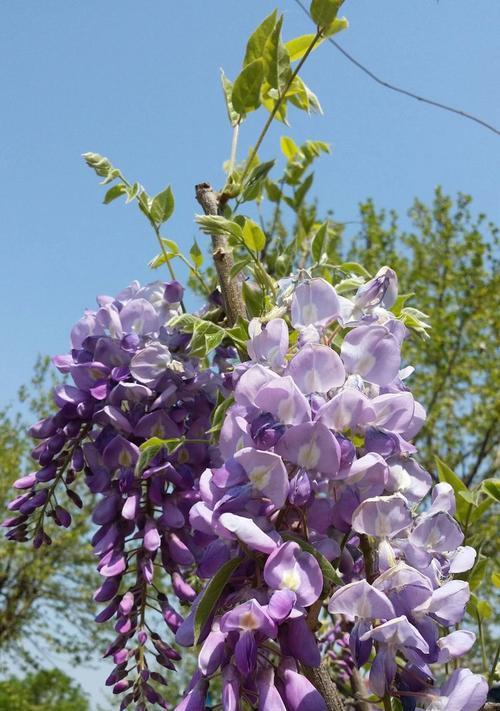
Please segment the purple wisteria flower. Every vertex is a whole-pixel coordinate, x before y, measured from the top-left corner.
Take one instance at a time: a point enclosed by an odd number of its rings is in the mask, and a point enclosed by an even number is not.
[[[72,525],[69,505],[82,506],[80,487],[85,483],[96,499],[91,519],[96,528],[92,541],[102,582],[94,597],[102,607],[97,622],[113,621],[116,635],[105,653],[116,665],[106,681],[115,694],[124,694],[121,708],[168,708],[160,689],[180,658],[178,647],[199,645],[196,669],[175,711],[203,711],[210,699],[212,677],[220,675],[222,711],[237,711],[244,705],[264,711],[320,711],[327,708],[308,671],[322,665],[352,697],[367,677],[370,691],[381,699],[395,694],[430,711],[476,711],[486,696],[485,681],[467,670],[456,670],[439,690],[434,685],[434,666],[459,658],[473,646],[474,634],[454,627],[462,621],[470,594],[468,583],[453,576],[471,569],[475,556],[454,516],[456,504],[452,488],[443,482],[432,487],[432,477],[420,465],[412,439],[425,422],[425,411],[404,384],[412,368],[402,368],[401,350],[408,331],[389,310],[397,297],[397,276],[385,266],[350,297],[340,296],[327,280],[302,274],[281,284],[276,318],[253,319],[248,325],[247,360],[240,363],[228,338],[205,363],[189,356],[189,336],[173,328],[171,318],[179,316],[184,291],[178,282],[131,285],[116,297],[100,296],[96,311],[87,311],[71,332],[71,353],[55,358],[55,365],[72,380],[54,390],[57,412],[33,426],[35,470],[17,480],[5,527],[11,541],[33,540],[35,547],[51,543],[46,513],[59,528]],[[59,483],[67,490],[68,503],[59,498]],[[159,616],[158,624],[148,622],[153,612]]]

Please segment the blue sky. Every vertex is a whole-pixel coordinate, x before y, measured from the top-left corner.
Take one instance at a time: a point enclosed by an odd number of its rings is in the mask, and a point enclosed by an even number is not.
[[[2,106],[0,113],[0,243],[2,326],[0,361],[3,383],[0,406],[15,399],[16,388],[28,379],[37,353],[55,354],[67,350],[69,329],[99,293],[115,293],[133,279],[152,280],[146,263],[156,252],[154,240],[142,216],[131,205],[101,205],[103,190],[79,157],[84,150],[108,155],[131,179],[139,179],[152,194],[171,182],[176,196],[176,211],[166,233],[188,248],[195,235],[193,185],[205,179],[218,186],[223,178],[221,164],[229,155],[230,135],[219,85],[219,67],[234,78],[240,66],[245,39],[260,20],[276,6],[285,12],[285,38],[311,31],[307,19],[292,0],[185,2],[114,0],[18,0],[0,4],[0,83]],[[277,154],[277,138],[285,132],[299,141],[310,137],[330,142],[334,151],[319,164],[315,190],[323,208],[333,208],[339,221],[356,220],[358,202],[371,195],[379,206],[405,212],[416,195],[427,201],[438,183],[451,193],[461,190],[474,195],[476,208],[497,221],[500,217],[499,196],[500,138],[472,123],[382,89],[346,61],[332,46],[324,45],[310,58],[303,76],[323,102],[324,116],[309,118],[298,113],[291,115],[292,128],[277,127],[268,137],[260,155],[265,160]],[[500,126],[500,48],[498,42],[499,0],[477,2],[473,13],[469,0],[346,0],[344,12],[352,25],[337,41],[382,77],[420,93],[470,111]],[[264,117],[260,116],[244,125],[241,142],[242,151],[255,139]]]

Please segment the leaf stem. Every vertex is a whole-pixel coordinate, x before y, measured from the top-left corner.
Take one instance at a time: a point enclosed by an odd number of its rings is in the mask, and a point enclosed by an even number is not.
[[[232,134],[231,151],[228,169],[228,177],[232,174],[236,163],[238,142],[240,125],[239,119],[238,122],[234,124]]]

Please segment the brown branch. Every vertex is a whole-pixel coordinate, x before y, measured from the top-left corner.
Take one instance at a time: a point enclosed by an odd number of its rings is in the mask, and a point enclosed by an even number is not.
[[[305,675],[322,696],[325,702],[328,711],[345,711],[343,700],[339,693],[336,685],[332,679],[329,671],[327,661],[323,660],[319,668],[302,665],[302,668]],[[307,619],[308,625],[314,633],[319,625],[318,618],[322,605],[322,598],[320,598],[310,607]]]
[[[237,321],[238,317],[246,318],[246,309],[243,299],[240,278],[230,276],[234,263],[232,253],[226,235],[212,235],[213,258],[218,277],[228,321],[232,325]],[[219,196],[208,183],[202,183],[195,186],[196,198],[206,215],[219,215],[220,209]]]
[[[488,454],[488,445],[490,437],[495,431],[498,419],[494,418],[486,432],[481,443],[476,459],[475,463],[472,468],[464,479],[465,486],[470,486],[483,461]]]

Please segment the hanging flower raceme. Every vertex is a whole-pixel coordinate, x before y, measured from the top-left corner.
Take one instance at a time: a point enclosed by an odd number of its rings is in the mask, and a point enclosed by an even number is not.
[[[58,526],[70,526],[71,514],[61,502],[61,488],[73,504],[82,505],[73,483],[81,471],[96,502],[91,519],[97,528],[92,541],[103,581],[94,598],[105,606],[96,619],[101,622],[114,619],[116,637],[105,653],[116,664],[106,683],[139,711],[151,704],[167,707],[160,690],[168,679],[150,665],[151,658],[167,670],[175,670],[179,646],[198,646],[198,666],[177,711],[204,711],[213,675],[221,675],[223,711],[238,711],[242,699],[253,708],[292,711],[323,711],[326,703],[311,681],[311,671],[324,663],[340,687],[350,693],[355,669],[369,668],[368,687],[377,698],[399,695],[405,707],[477,711],[486,696],[486,681],[464,669],[454,673],[439,690],[434,684],[434,666],[463,655],[475,641],[472,632],[448,629],[461,622],[469,596],[468,583],[453,577],[472,568],[475,556],[453,516],[456,504],[449,484],[432,485],[431,477],[418,463],[412,439],[425,422],[425,412],[404,383],[413,370],[402,366],[401,348],[408,334],[405,325],[390,310],[397,296],[397,277],[387,266],[350,299],[339,295],[327,280],[305,276],[286,280],[277,299],[277,317],[249,322],[248,360],[237,363],[236,352],[224,342],[204,368],[189,354],[195,340],[176,329],[183,291],[179,284],[133,285],[116,297],[99,297],[97,311],[88,311],[72,330],[72,353],[55,359],[56,366],[74,381],[55,388],[56,414],[35,425],[30,433],[40,441],[33,451],[38,470],[15,482],[19,495],[9,506],[13,514],[6,522],[9,539],[50,545],[45,519],[49,515]],[[149,618],[155,610],[161,614],[163,627]],[[191,606],[184,619],[177,603]],[[176,636],[165,638],[164,625]],[[422,503],[431,491],[431,504]]]
[[[176,637],[181,644],[193,644],[195,622],[201,645],[196,683],[221,669],[228,699],[241,696],[257,707],[295,710],[313,689],[301,669],[320,666],[321,656],[315,633],[319,621],[326,625],[320,649],[325,658],[339,656],[338,638],[348,642],[342,670],[336,669],[339,684],[348,672],[370,661],[369,688],[378,697],[396,694],[411,705],[420,693],[422,705],[444,709],[449,689],[459,699],[454,683],[475,689],[459,709],[478,709],[487,684],[478,676],[463,676],[444,686],[437,701],[430,664],[458,657],[469,649],[475,638],[470,632],[440,632],[462,621],[469,595],[468,585],[452,576],[473,566],[474,549],[463,545],[463,533],[453,517],[454,501],[451,487],[442,483],[433,488],[431,508],[421,505],[432,485],[431,476],[418,464],[412,439],[425,422],[425,409],[415,401],[404,381],[412,369],[402,369],[401,350],[408,329],[389,310],[397,296],[397,278],[393,271],[385,267],[351,299],[343,298],[322,278],[299,279],[281,295],[282,315],[267,322],[250,322],[249,359],[234,370],[234,402],[228,409],[218,442],[224,463],[204,472],[200,480],[200,500],[189,510],[192,529],[214,537],[198,563],[198,575],[213,584],[233,560],[233,574],[220,583],[218,603],[202,614],[203,593]],[[309,708],[325,709],[323,699],[314,697]],[[239,709],[237,700],[224,702],[223,709]],[[326,619],[325,605],[333,617]]]
[[[30,434],[41,441],[31,454],[39,464],[38,470],[14,483],[20,494],[9,506],[16,518],[8,521],[8,538],[19,541],[31,539],[36,547],[52,542],[46,530],[47,516],[64,528],[71,524],[71,513],[59,503],[66,494],[69,505],[83,506],[79,494],[71,487],[76,477],[83,474],[87,487],[97,500],[91,518],[97,528],[92,543],[103,581],[93,598],[106,606],[96,617],[98,623],[114,618],[116,637],[104,655],[113,659],[115,667],[106,681],[115,694],[126,692],[122,708],[135,701],[138,709],[148,702],[166,707],[158,688],[167,683],[165,677],[148,665],[152,655],[165,669],[174,669],[180,654],[156,632],[158,624],[150,621],[152,610],[157,609],[172,632],[176,632],[183,618],[162,590],[164,574],[170,575],[172,594],[182,602],[191,602],[196,594],[186,577],[203,548],[203,536],[192,534],[188,526],[189,510],[197,498],[196,481],[211,459],[207,436],[214,402],[222,381],[211,371],[200,371],[197,364],[184,355],[189,337],[166,327],[169,320],[178,313],[183,289],[177,282],[166,284],[157,282],[141,288],[136,282],[115,297],[100,296],[97,311],[87,311],[71,332],[72,352],[54,359],[56,366],[74,382],[56,387],[54,397],[58,412],[31,427]]]

